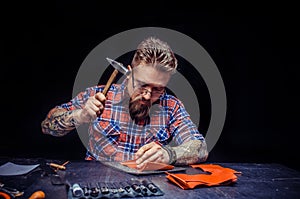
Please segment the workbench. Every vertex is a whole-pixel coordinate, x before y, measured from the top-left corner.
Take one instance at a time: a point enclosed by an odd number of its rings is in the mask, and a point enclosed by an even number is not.
[[[71,184],[79,182],[94,182],[99,181],[112,182],[132,179],[133,178],[140,179],[147,178],[157,185],[165,194],[161,196],[151,196],[143,198],[156,199],[170,198],[174,199],[195,198],[250,198],[278,198],[283,199],[296,198],[300,198],[300,172],[289,168],[280,164],[239,163],[226,163],[216,162],[210,163],[233,169],[240,172],[237,182],[230,185],[207,187],[199,187],[187,190],[182,189],[168,180],[165,173],[161,173],[145,175],[136,175],[121,171],[96,161],[71,161],[66,165],[66,169],[57,171],[63,180]],[[38,190],[44,191],[46,195],[46,199],[68,199],[68,187],[64,184],[53,184],[53,170],[46,164],[52,162],[62,164],[64,160],[28,159],[18,159],[0,158],[0,165],[9,161],[18,164],[40,164],[40,166],[27,174],[15,176],[0,176],[0,182],[7,186],[12,187],[24,192],[23,196],[17,198],[28,198],[32,193]],[[178,172],[183,173],[189,172],[190,167],[188,165],[186,170]]]

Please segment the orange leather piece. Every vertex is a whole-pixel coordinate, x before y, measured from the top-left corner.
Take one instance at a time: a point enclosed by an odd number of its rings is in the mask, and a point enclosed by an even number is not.
[[[197,174],[193,175],[183,174],[174,174],[166,172],[167,176],[166,177],[172,182],[179,186],[180,188],[185,189],[192,189],[196,187],[197,186],[210,186],[227,185],[231,184],[237,181],[237,176],[234,174],[239,174],[241,173],[229,168],[225,168],[219,165],[209,164],[199,164],[195,165],[189,165],[194,168],[198,168],[204,171],[210,173],[208,174]]]
[[[1,198],[6,199],[12,199],[12,198],[8,193],[2,192],[0,190],[0,198],[3,199]]]
[[[136,169],[140,171],[147,171],[164,170],[170,170],[174,168],[174,166],[172,165],[161,163],[153,162],[149,162],[145,164],[142,168],[138,169],[137,166],[136,161],[134,160],[131,160],[127,161],[121,162],[122,165],[135,169]]]

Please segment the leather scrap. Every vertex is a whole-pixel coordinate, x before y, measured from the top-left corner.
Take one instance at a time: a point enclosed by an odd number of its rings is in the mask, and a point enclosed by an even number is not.
[[[230,168],[226,168],[219,165],[211,164],[197,164],[193,165],[189,165],[194,168],[198,168],[205,172],[208,172],[208,174],[202,174],[204,173],[191,175],[187,174],[174,174],[166,172],[167,176],[166,176],[168,180],[169,180],[178,186],[183,189],[192,189],[198,186],[205,186],[209,187],[212,186],[229,185],[236,182],[238,178],[236,174],[241,174],[241,172],[236,171]]]
[[[121,162],[122,165],[135,169],[139,170],[140,171],[147,171],[164,170],[170,170],[174,169],[174,166],[172,165],[161,163],[153,162],[149,162],[145,164],[142,168],[138,169],[137,166],[136,161],[134,160],[131,160],[127,161]]]

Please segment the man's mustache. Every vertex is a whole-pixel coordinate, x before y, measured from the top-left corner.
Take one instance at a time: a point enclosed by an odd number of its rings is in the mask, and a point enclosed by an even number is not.
[[[138,101],[139,100],[143,100],[143,97],[140,95],[139,95],[130,101],[133,102],[131,103]]]

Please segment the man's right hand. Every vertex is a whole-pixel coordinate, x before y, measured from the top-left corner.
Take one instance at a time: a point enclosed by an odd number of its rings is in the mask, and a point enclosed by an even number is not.
[[[76,110],[73,115],[74,120],[76,120],[78,124],[88,123],[96,119],[98,115],[99,115],[103,112],[106,98],[103,94],[104,93],[99,92],[89,98],[86,103],[84,107],[81,109]]]

